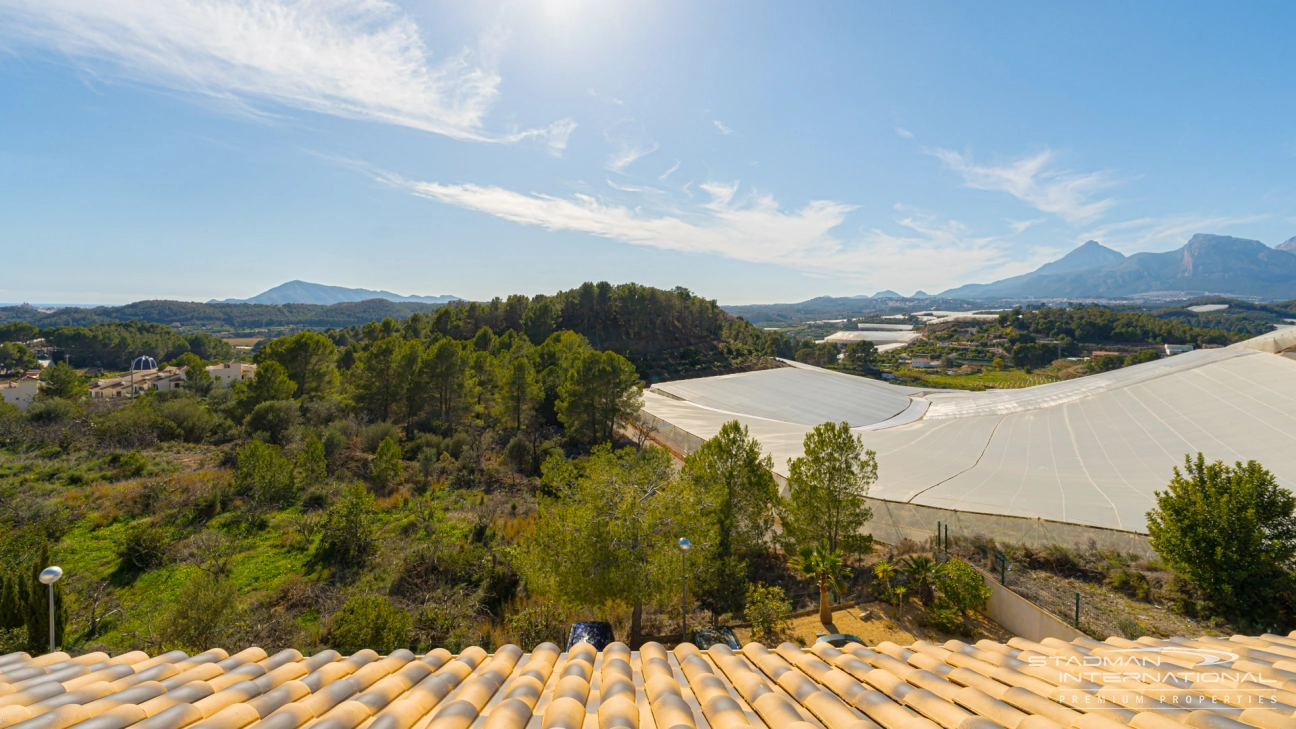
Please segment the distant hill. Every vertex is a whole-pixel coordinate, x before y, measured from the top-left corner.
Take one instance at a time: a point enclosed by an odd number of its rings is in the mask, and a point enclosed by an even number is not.
[[[1021,290],[1032,290],[1032,283],[1042,276],[1059,275],[1100,268],[1125,261],[1125,255],[1091,240],[1070,252],[1062,258],[1044,265],[1030,273],[1008,278],[989,284],[969,284],[946,291],[941,295],[969,299],[1029,297],[1042,297],[1037,294],[1020,294]]]
[[[796,303],[757,304],[749,305],[726,305],[722,307],[729,314],[742,317],[754,324],[771,324],[857,317],[931,310],[971,311],[978,307],[979,303],[931,296],[920,293],[912,297],[866,296],[842,297],[820,297]]]
[[[967,299],[1052,299],[1123,298],[1143,295],[1180,296],[1220,295],[1274,299],[1296,299],[1296,252],[1288,248],[1271,248],[1258,241],[1215,235],[1197,234],[1181,249],[1162,253],[1139,253],[1126,257],[1093,241],[1088,242],[1057,261],[1045,265],[1033,272],[988,284],[965,285],[942,293],[943,297]],[[1290,240],[1285,246],[1296,247]]]
[[[1275,247],[1277,250],[1281,250],[1296,253],[1296,235],[1283,243]]]
[[[434,296],[403,296],[386,291],[333,286],[294,280],[275,287],[248,299],[227,299],[222,301],[212,300],[207,303],[242,304],[308,304],[325,305],[381,299],[389,301],[407,303],[442,304],[458,300],[458,297],[448,295]]]
[[[43,328],[57,326],[84,326],[117,322],[138,321],[187,327],[246,329],[285,326],[324,328],[349,326],[387,318],[402,320],[417,312],[430,312],[439,305],[388,301],[383,299],[372,299],[367,301],[342,303],[325,306],[310,304],[285,304],[281,305],[206,303],[154,300],[137,302],[123,306],[84,308],[69,307],[46,312],[29,307],[0,307],[0,324],[15,321],[24,321]]]

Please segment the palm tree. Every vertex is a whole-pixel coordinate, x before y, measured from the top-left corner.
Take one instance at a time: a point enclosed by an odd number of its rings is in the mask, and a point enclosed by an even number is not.
[[[902,562],[902,571],[911,582],[917,591],[921,603],[925,606],[931,604],[935,600],[934,582],[938,566],[932,559],[924,556],[908,556]]]
[[[826,541],[822,541],[815,546],[802,546],[796,556],[789,560],[789,567],[806,577],[817,581],[820,589],[820,620],[824,625],[832,623],[832,613],[828,595],[829,586],[841,594],[849,589],[843,580],[852,576],[852,571],[844,564],[841,550],[832,550]]]
[[[875,576],[882,584],[882,596],[884,600],[895,602],[896,598],[895,591],[892,582],[896,574],[896,569],[894,565],[887,561],[883,560],[875,564],[873,568]]]

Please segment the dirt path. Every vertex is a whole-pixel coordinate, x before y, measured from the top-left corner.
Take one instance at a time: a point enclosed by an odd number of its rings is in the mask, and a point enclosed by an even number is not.
[[[833,614],[833,626],[837,632],[854,635],[871,647],[886,640],[902,645],[908,645],[920,639],[940,644],[953,638],[971,642],[985,638],[1001,642],[1013,635],[983,615],[975,614],[968,619],[970,636],[945,633],[925,625],[925,616],[916,602],[898,609],[879,601],[848,608],[835,610]],[[813,644],[818,634],[833,631],[820,624],[817,614],[798,618],[792,621],[792,639],[804,645]],[[741,645],[749,642],[751,632],[749,628],[735,628]]]

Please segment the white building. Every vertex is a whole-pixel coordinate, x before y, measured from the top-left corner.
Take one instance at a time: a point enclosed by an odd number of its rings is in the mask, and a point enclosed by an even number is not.
[[[1166,344],[1164,346],[1166,355],[1169,356],[1194,351],[1194,345]]]
[[[222,387],[228,387],[237,382],[252,379],[257,369],[257,365],[234,360],[219,364],[208,366],[207,371],[217,382]]]
[[[91,398],[108,398],[131,397],[147,390],[169,391],[183,388],[186,383],[185,368],[172,366],[161,369],[147,369],[139,370],[120,376],[98,380],[91,384],[89,389]],[[227,387],[237,382],[250,379],[255,375],[256,365],[235,361],[205,367],[218,386]]]
[[[0,385],[0,395],[5,403],[16,405],[21,409],[25,409],[33,400],[40,386],[38,376],[31,374],[27,374],[19,379]]]

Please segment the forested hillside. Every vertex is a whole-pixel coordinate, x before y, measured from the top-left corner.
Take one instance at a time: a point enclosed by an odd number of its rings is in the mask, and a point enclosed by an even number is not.
[[[203,359],[228,358],[233,352],[208,333],[266,328],[280,335],[308,329],[325,331],[342,348],[399,330],[418,336],[434,334],[467,340],[485,327],[498,336],[512,330],[537,345],[556,331],[572,331],[585,337],[597,349],[619,352],[632,361],[645,381],[741,371],[772,366],[771,357],[791,357],[799,345],[781,334],[766,332],[728,314],[714,302],[679,288],[669,291],[633,284],[613,285],[602,281],[548,296],[495,298],[489,302],[455,302],[444,306],[376,300],[327,306],[303,305],[207,304],[151,300],[123,306],[91,309],[63,309],[47,313],[24,307],[0,308],[0,341],[22,342],[39,337],[72,355],[74,365],[119,368],[143,353],[162,361],[191,350]]]
[[[255,378],[223,390],[206,375],[201,349],[167,326],[130,323],[40,332],[78,344],[87,357],[113,331],[179,354],[172,363],[188,367],[184,389],[149,393],[129,402],[90,401],[75,361],[45,369],[46,388],[26,411],[0,406],[0,652],[37,646],[49,630],[33,568],[58,562],[68,574],[58,587],[60,641],[71,649],[201,649],[215,645],[380,648],[560,639],[569,618],[604,616],[638,634],[663,630],[669,618],[655,606],[680,578],[671,547],[681,528],[695,535],[699,556],[720,548],[719,572],[702,559],[690,580],[700,604],[718,613],[740,610],[750,567],[736,549],[750,549],[753,570],[770,545],[710,536],[738,520],[765,536],[770,514],[722,515],[717,476],[705,471],[683,480],[661,450],[611,451],[640,437],[624,427],[639,409],[640,376],[630,360],[567,326],[591,333],[601,344],[652,355],[711,344],[756,353],[785,345],[684,291],[591,286],[551,297],[462,306],[325,333],[306,331],[262,343]],[[635,599],[617,602],[609,592],[572,597],[538,533],[623,539],[605,530],[618,521],[639,532],[613,578],[590,583]],[[757,447],[735,440],[750,462],[748,478],[764,493],[775,487]],[[571,541],[568,559],[616,551]],[[559,501],[595,510],[586,524]],[[5,335],[30,338],[33,327],[9,324]]]
[[[583,336],[597,349],[619,352],[633,362],[644,380],[726,373],[773,366],[772,357],[792,357],[799,344],[780,334],[764,331],[723,311],[715,302],[695,295],[683,288],[667,291],[633,284],[613,285],[605,283],[589,284],[551,296],[497,298],[487,303],[458,302],[441,307],[433,314],[411,316],[400,328],[422,335],[427,332],[467,339],[486,329],[497,335],[512,331],[523,335],[532,342],[542,342],[555,331],[571,331]],[[375,322],[328,332],[341,347],[370,338],[398,326],[395,322]]]

